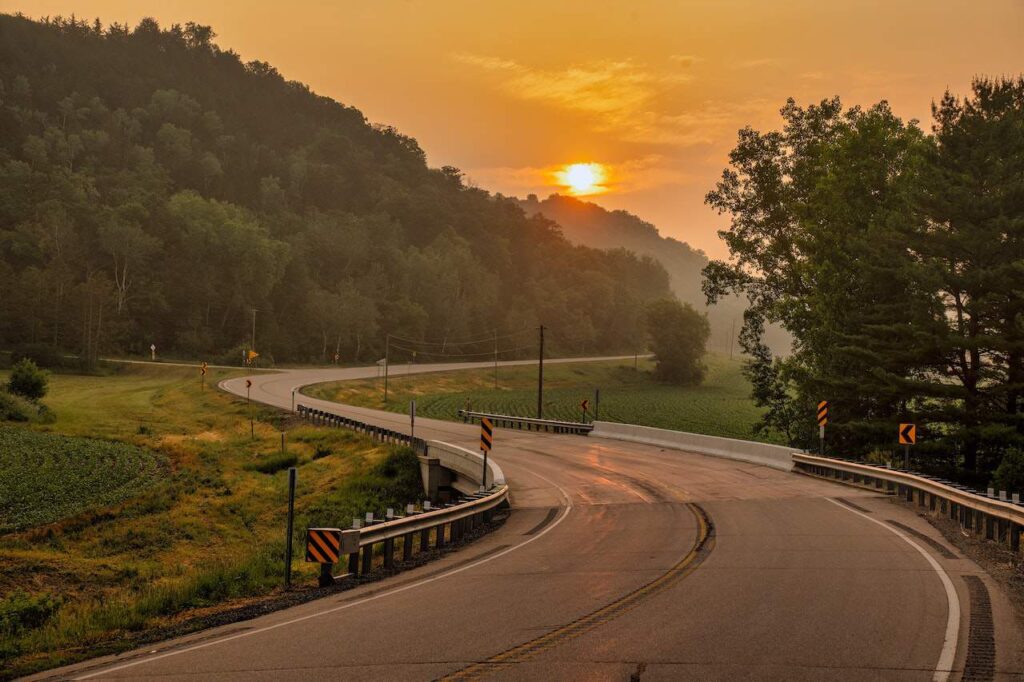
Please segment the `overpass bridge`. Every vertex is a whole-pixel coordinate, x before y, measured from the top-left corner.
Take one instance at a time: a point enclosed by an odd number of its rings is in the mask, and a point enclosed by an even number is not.
[[[1007,595],[978,565],[951,547],[925,519],[867,487],[853,488],[761,464],[690,453],[666,444],[498,428],[492,455],[506,475],[513,513],[500,529],[441,559],[393,577],[255,619],[44,674],[68,679],[367,680],[823,680],[1024,679],[1024,637]],[[375,376],[373,368],[294,370],[252,375],[251,399],[291,410],[295,390],[311,383]],[[416,436],[476,449],[479,431],[476,425],[416,418]],[[395,430],[408,430],[407,416],[301,397],[306,405]],[[223,389],[245,396],[244,378],[223,381]],[[467,365],[418,365],[413,371],[472,368]]]

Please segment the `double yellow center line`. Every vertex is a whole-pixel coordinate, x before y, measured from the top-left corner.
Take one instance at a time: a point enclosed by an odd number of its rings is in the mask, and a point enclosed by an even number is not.
[[[585,634],[633,609],[644,600],[669,588],[688,575],[704,560],[714,547],[714,528],[705,510],[695,503],[685,503],[698,523],[697,536],[693,547],[684,557],[661,576],[614,601],[574,621],[534,639],[516,646],[483,661],[478,662],[440,678],[440,682],[450,682],[479,679],[491,673],[500,671],[527,660],[560,644]]]

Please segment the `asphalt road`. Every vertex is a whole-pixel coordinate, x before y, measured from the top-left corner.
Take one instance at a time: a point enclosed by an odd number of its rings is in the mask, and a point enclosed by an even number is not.
[[[976,564],[956,552],[948,559],[917,533],[948,547],[940,535],[908,508],[876,494],[758,466],[636,444],[576,436],[561,436],[497,429],[494,454],[511,485],[513,514],[500,530],[436,562],[383,581],[246,622],[233,624],[138,651],[57,671],[60,676],[78,679],[372,680],[494,679],[499,680],[959,680],[966,663],[984,679],[1023,679],[1024,639],[1004,593]],[[310,383],[376,375],[372,368],[301,370],[252,376],[251,399],[289,409],[293,390]],[[972,609],[966,582],[977,575],[989,590],[994,628],[995,673],[988,675],[983,608]],[[417,418],[417,435],[475,447],[479,427]],[[397,429],[409,428],[405,415],[341,406],[301,397],[299,401]],[[226,380],[221,387],[244,396],[244,378]],[[418,365],[414,372],[453,367]]]

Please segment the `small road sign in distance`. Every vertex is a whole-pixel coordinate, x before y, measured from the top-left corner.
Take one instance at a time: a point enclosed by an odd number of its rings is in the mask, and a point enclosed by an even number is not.
[[[484,416],[481,420],[481,435],[480,448],[483,452],[487,452],[491,451],[493,442],[493,425],[490,419]]]
[[[899,443],[903,445],[911,445],[916,444],[916,425],[912,423],[901,423],[899,426]]]
[[[818,403],[817,410],[817,422],[819,426],[824,426],[828,424],[829,408],[829,401],[822,401]]]

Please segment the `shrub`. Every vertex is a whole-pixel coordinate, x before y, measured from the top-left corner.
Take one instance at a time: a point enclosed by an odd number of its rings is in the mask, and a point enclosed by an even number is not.
[[[1011,492],[1019,492],[1024,494],[1024,451],[1012,448],[1005,453],[1001,462],[994,472],[993,484],[996,489]]]
[[[30,421],[37,410],[30,402],[21,397],[0,388],[0,421],[6,421],[25,422]]]
[[[48,388],[48,372],[41,370],[35,362],[30,359],[25,358],[16,363],[12,369],[8,386],[10,392],[32,400],[38,400],[46,395]]]
[[[256,471],[266,474],[272,474],[284,470],[297,464],[297,456],[293,454],[282,453],[278,453],[258,462],[246,464],[244,468],[250,471]]]
[[[655,376],[658,380],[681,385],[699,385],[703,380],[707,369],[703,362],[710,330],[707,316],[694,309],[691,305],[681,303],[673,298],[651,302],[646,309],[646,322],[652,350],[656,358]]]
[[[47,622],[59,609],[62,603],[59,598],[55,598],[48,594],[30,595],[23,591],[17,590],[0,600],[0,633],[9,637],[18,634],[23,630],[39,628]]]

